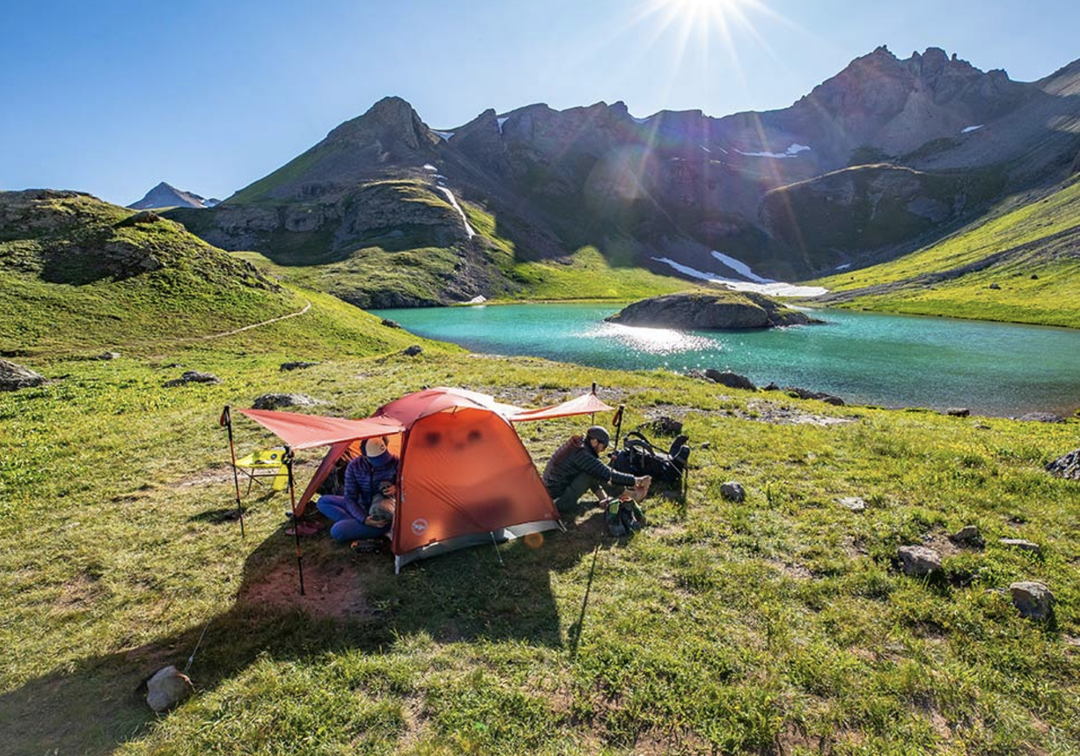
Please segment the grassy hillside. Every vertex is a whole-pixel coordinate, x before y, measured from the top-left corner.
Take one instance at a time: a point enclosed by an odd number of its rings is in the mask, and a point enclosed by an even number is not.
[[[246,261],[205,244],[173,222],[104,203],[84,194],[51,192],[0,193],[0,320],[0,354],[47,359],[77,355],[90,356],[109,350],[141,355],[210,343],[219,334],[284,317],[259,330],[237,334],[231,343],[246,348],[284,350],[301,347],[311,356],[400,351],[418,340],[403,332],[381,326],[377,319],[322,293],[284,288]]]
[[[1003,210],[984,222],[977,223],[936,244],[892,262],[829,277],[816,282],[842,294],[842,305],[874,310],[1075,327],[1080,327],[1080,177],[1076,176],[1057,191],[1037,201],[1020,201],[1016,208]]]
[[[670,374],[605,372],[539,361],[445,355],[341,357],[303,371],[279,372],[280,356],[309,357],[307,348],[256,344],[249,333],[145,360],[29,362],[57,382],[0,397],[1,570],[0,720],[8,753],[167,754],[748,753],[1077,753],[1080,668],[1079,486],[1044,474],[1042,464],[1076,447],[1076,423],[1058,426],[831,406],[727,389]],[[228,515],[233,497],[226,438],[216,421],[222,405],[246,406],[265,391],[304,392],[326,403],[319,412],[355,416],[426,384],[462,385],[535,407],[584,389],[594,380],[608,402],[628,405],[627,428],[662,413],[682,417],[696,447],[687,497],[646,500],[650,526],[629,542],[606,537],[597,510],[588,510],[540,544],[513,544],[476,548],[411,565],[395,578],[389,557],[355,556],[322,536],[303,542],[307,597],[297,596],[294,545],[281,532],[284,495],[249,498],[245,539]],[[191,669],[198,696],[167,716],[154,716],[134,692],[141,680],[167,663],[184,666],[206,629]],[[1017,580],[1043,580],[1058,597],[1054,620],[1022,620],[1009,602],[1007,586]],[[945,553],[943,577],[928,581],[898,574],[897,546],[923,542]],[[523,438],[540,466],[563,437],[590,422],[583,417],[522,427]],[[216,372],[222,385],[162,389],[173,362]],[[985,549],[959,549],[945,537],[967,523],[979,526],[987,541]],[[238,419],[240,452],[272,442],[253,425]],[[739,480],[749,493],[744,504],[725,501],[718,490],[726,480]],[[1027,538],[1041,545],[1038,556],[998,544],[1001,537]],[[305,482],[320,455],[302,453],[298,477]],[[849,495],[865,499],[867,511],[855,513],[837,503]],[[782,415],[812,422],[779,425]]]

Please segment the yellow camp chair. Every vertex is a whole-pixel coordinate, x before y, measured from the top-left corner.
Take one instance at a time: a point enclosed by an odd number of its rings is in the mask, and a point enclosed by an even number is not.
[[[287,467],[284,463],[285,450],[280,447],[267,450],[255,451],[235,461],[236,470],[248,476],[249,482],[246,496],[250,494],[251,488],[257,478],[274,477],[270,488],[274,493],[282,490],[288,485],[288,476]]]

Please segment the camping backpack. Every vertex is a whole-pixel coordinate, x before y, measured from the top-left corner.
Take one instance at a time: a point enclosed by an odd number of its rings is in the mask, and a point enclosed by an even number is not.
[[[656,482],[671,484],[680,484],[688,463],[690,448],[687,444],[688,436],[680,435],[672,443],[667,453],[656,450],[651,441],[638,431],[631,431],[627,435],[622,448],[616,455],[613,461],[614,469],[637,476],[649,475]]]

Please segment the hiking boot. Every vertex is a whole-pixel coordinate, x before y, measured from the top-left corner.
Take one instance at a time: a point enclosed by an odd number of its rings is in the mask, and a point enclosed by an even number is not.
[[[625,537],[627,534],[627,530],[620,520],[608,521],[608,531],[611,536],[617,538]]]
[[[350,546],[351,551],[356,554],[364,554],[377,553],[382,550],[382,546],[377,540],[371,539],[360,539],[362,540],[353,541]]]

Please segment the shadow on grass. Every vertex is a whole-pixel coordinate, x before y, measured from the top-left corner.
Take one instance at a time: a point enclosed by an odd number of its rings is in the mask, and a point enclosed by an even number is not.
[[[395,577],[390,555],[356,554],[324,534],[303,541],[305,596],[300,596],[293,540],[276,531],[248,555],[234,603],[209,620],[137,648],[83,659],[67,668],[30,681],[0,697],[0,728],[5,740],[0,752],[35,754],[109,754],[128,740],[140,738],[159,717],[144,703],[145,679],[170,663],[182,671],[198,645],[189,673],[200,694],[212,690],[260,657],[289,661],[352,648],[379,655],[399,638],[424,633],[437,642],[514,640],[552,648],[564,646],[558,609],[551,587],[551,574],[576,568],[602,537],[602,518],[594,516],[564,532],[550,532],[535,541],[472,548],[410,565]],[[217,511],[206,513],[208,522],[220,522]],[[574,620],[582,607],[573,606]],[[245,548],[237,533],[237,548]]]

